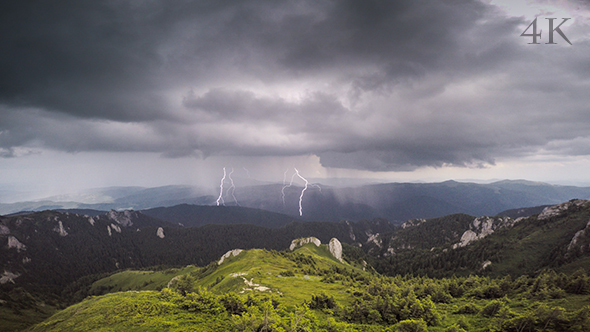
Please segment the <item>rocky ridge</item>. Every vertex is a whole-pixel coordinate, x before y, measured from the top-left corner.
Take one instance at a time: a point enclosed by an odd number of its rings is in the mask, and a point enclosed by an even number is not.
[[[316,245],[316,246],[320,246],[321,245],[321,241],[318,238],[314,237],[309,237],[305,238],[302,238],[293,240],[289,248],[292,251],[296,248],[303,245],[308,243],[312,243]]]
[[[470,229],[466,230],[461,237],[460,242],[453,245],[452,248],[454,249],[464,247],[477,240],[482,239],[488,236],[498,229],[506,227],[512,227],[519,219],[515,220],[511,218],[507,217],[479,217],[474,219],[472,223],[469,226]]]
[[[568,210],[573,207],[578,207],[588,205],[590,202],[589,200],[578,199],[574,199],[567,202],[547,207],[543,209],[542,213],[539,214],[537,218],[539,220],[544,220],[552,217],[561,215]]]
[[[241,249],[234,249],[225,253],[220,259],[217,264],[220,265],[225,261],[223,260],[230,258],[230,257],[239,255],[243,250]]]

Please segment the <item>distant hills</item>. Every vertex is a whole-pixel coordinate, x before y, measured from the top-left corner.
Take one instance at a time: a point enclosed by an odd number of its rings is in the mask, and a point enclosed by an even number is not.
[[[555,204],[577,198],[590,200],[590,187],[561,186],[529,181],[509,181],[505,180],[487,184],[465,183],[453,181],[438,183],[399,183],[377,184],[349,187],[310,186],[306,191],[301,204],[302,212],[300,217],[299,201],[303,187],[294,185],[287,187],[281,184],[266,184],[243,187],[237,187],[233,197],[224,197],[225,205],[246,207],[270,211],[305,220],[322,221],[335,221],[346,220],[355,221],[381,218],[400,223],[412,218],[434,218],[456,213],[463,213],[475,216],[487,215],[492,216],[507,210]],[[216,205],[216,196],[206,194],[201,190],[187,186],[167,186],[154,188],[120,187],[96,190],[86,195],[54,197],[48,200],[0,204],[0,216],[21,211],[38,211],[50,209],[90,209],[103,211],[127,209],[143,210],[187,204],[192,205]],[[76,197],[84,197],[79,201],[75,201]],[[65,202],[59,199],[70,199]]]
[[[141,212],[146,215],[150,216],[186,227],[191,227],[202,226],[210,224],[248,224],[270,228],[278,228],[300,219],[298,218],[264,210],[234,206],[204,206],[185,204],[181,204],[170,207],[161,207],[143,210]]]

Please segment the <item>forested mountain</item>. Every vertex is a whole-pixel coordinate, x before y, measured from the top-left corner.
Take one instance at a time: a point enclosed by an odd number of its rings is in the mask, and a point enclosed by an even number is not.
[[[475,218],[465,215],[455,215],[429,220],[412,220],[403,224],[402,228],[388,234],[384,234],[374,240],[367,252],[377,270],[391,275],[408,273],[440,277],[444,276],[477,274],[496,276],[512,275],[516,277],[523,274],[534,275],[544,269],[568,272],[573,272],[580,268],[587,270],[590,262],[590,200],[573,200],[559,205],[547,207],[540,213],[527,218],[491,217],[481,217]]]
[[[170,207],[161,207],[143,210],[141,212],[147,215],[187,227],[201,226],[211,224],[248,224],[270,228],[277,228],[301,219],[298,218],[264,210],[235,206],[208,206],[198,205],[182,204]]]

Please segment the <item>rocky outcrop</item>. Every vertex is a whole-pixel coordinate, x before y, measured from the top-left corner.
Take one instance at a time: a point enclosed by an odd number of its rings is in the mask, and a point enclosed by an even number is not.
[[[8,247],[11,248],[16,248],[17,250],[17,252],[20,252],[22,250],[26,250],[26,246],[22,243],[15,237],[13,236],[9,236],[8,239]]]
[[[263,292],[266,291],[270,291],[270,288],[266,287],[267,286],[262,286],[259,284],[253,282],[253,278],[252,278],[249,280],[245,279],[247,278],[242,277],[242,278],[244,281],[244,282],[248,287],[249,288],[245,288],[239,293],[243,293],[246,291],[252,291],[254,290]]]
[[[482,239],[491,234],[496,230],[500,228],[513,226],[518,220],[513,219],[508,217],[498,217],[494,218],[490,217],[478,217],[469,225],[470,229],[466,230],[461,237],[460,242],[453,245],[453,249],[464,247],[473,242],[477,240]]]
[[[110,227],[113,231],[115,231],[119,233],[123,232],[122,231],[121,227],[115,224],[111,224]]]
[[[13,273],[5,270],[3,274],[0,277],[0,284],[6,284],[4,283],[10,282],[14,283],[14,279],[18,278],[21,275],[17,273]]]
[[[567,250],[571,251],[577,246],[580,239],[588,234],[590,234],[590,221],[589,221],[584,229],[581,230],[577,232],[576,233],[568,245]],[[583,252],[583,248],[579,248],[582,249]]]
[[[328,246],[330,253],[337,259],[341,262],[343,261],[342,258],[342,245],[338,239],[334,238],[332,238],[329,243]]]
[[[156,234],[158,237],[163,239],[165,236],[164,231],[162,227],[159,227],[157,230]]]
[[[224,260],[233,256],[236,256],[240,254],[243,250],[241,249],[235,249],[227,252],[222,256],[218,262],[218,265],[221,265],[224,261]]]
[[[455,249],[459,247],[463,247],[476,240],[479,239],[478,234],[477,234],[471,230],[468,230],[463,233],[459,243],[453,245],[453,249]]]
[[[537,219],[542,220],[557,216],[563,213],[572,207],[577,206],[582,206],[590,203],[590,201],[586,200],[579,199],[575,199],[567,202],[547,207],[538,215]]]
[[[383,257],[387,257],[391,256],[395,254],[395,249],[390,247],[388,247],[386,252],[384,254],[383,252]]]
[[[351,240],[355,241],[356,239],[356,237],[354,233],[353,228],[350,222],[349,221],[345,221],[345,222],[347,225],[349,229],[349,235],[351,239]]]
[[[410,227],[417,226],[427,221],[425,220],[427,219],[411,219],[413,220],[409,220],[403,223],[401,226],[404,229]]]
[[[380,234],[378,233],[374,234],[366,233],[368,237],[367,242],[368,243],[374,243],[377,247],[382,248],[382,240],[379,236]]]
[[[10,234],[10,230],[7,226],[3,225],[0,225],[0,235],[6,235]]]
[[[292,251],[296,248],[303,245],[308,243],[312,243],[316,245],[316,246],[320,246],[321,245],[321,241],[315,237],[306,237],[308,238],[304,238],[296,239],[291,242],[290,249]]]
[[[60,236],[64,237],[68,235],[68,234],[63,225],[62,221],[58,221],[58,226],[53,229],[53,231],[57,232]]]
[[[132,218],[135,212],[133,211],[128,210],[120,212],[114,211],[116,210],[112,210],[107,213],[107,217],[124,227],[128,227],[133,225]]]

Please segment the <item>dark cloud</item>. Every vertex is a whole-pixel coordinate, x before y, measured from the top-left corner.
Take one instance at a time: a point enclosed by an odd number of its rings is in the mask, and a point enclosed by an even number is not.
[[[510,17],[490,4],[473,0],[441,1],[179,1],[108,1],[6,2],[0,11],[0,65],[0,157],[13,157],[17,148],[46,148],[68,151],[156,151],[167,157],[223,155],[283,156],[316,154],[324,166],[374,170],[408,170],[423,166],[474,166],[493,163],[497,158],[523,156],[540,151],[560,151],[554,147],[586,141],[589,133],[587,44],[583,20],[567,28],[576,47],[530,45],[519,35],[529,22],[522,17]],[[584,153],[580,146],[562,152]]]

